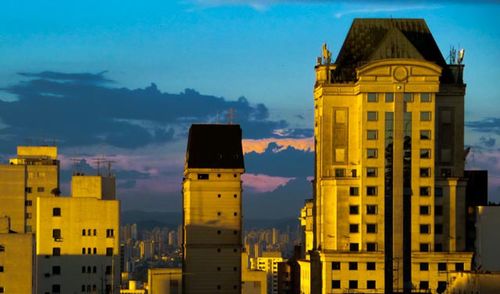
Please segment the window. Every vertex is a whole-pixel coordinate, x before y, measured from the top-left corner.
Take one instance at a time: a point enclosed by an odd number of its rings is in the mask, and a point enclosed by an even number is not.
[[[425,178],[430,177],[430,168],[420,168],[420,177],[421,177]]]
[[[26,214],[26,218],[29,219],[33,218],[32,217],[32,213],[27,212]]]
[[[87,231],[87,235],[90,236],[91,236],[91,229],[88,229]]]
[[[42,193],[45,191],[44,187],[38,187],[37,190],[37,192]]]
[[[340,280],[332,280],[332,289],[339,289],[341,288],[341,284]]]
[[[93,250],[93,254],[96,255],[97,253],[97,248],[94,247]]]
[[[53,216],[61,216],[61,208],[57,207],[53,208]]]
[[[97,267],[95,266],[93,266],[92,271],[94,273],[98,272],[97,271]]]
[[[52,287],[52,293],[60,293],[61,289],[60,285],[58,284],[53,284]]]
[[[444,293],[447,287],[447,282],[445,281],[438,281],[437,293]]]
[[[349,270],[358,270],[358,263],[356,262],[349,262]]]
[[[435,212],[435,216],[442,216],[443,214],[443,206],[441,205],[436,205],[435,207],[434,214]]]
[[[106,248],[106,256],[112,256],[113,254],[113,248],[108,248],[110,247]]]
[[[25,206],[32,206],[32,200],[26,200],[25,202]]]
[[[447,265],[448,264],[442,262],[438,263],[438,271],[447,271]]]
[[[87,248],[87,254],[89,254],[90,256],[91,252],[91,248]]]
[[[422,215],[429,215],[430,213],[430,206],[426,205],[421,205],[419,211],[421,216]]]
[[[370,102],[377,102],[378,100],[378,94],[376,93],[368,93],[367,96],[367,101]]]
[[[370,121],[377,121],[378,119],[378,113],[375,111],[368,111],[367,114],[367,120]]]
[[[2,266],[0,266],[0,272],[4,272],[4,267]]]
[[[434,251],[437,252],[442,252],[443,250],[443,244],[441,243],[435,243],[434,247]]]
[[[378,136],[378,131],[376,130],[367,130],[367,140],[377,140]]]
[[[435,197],[442,197],[443,195],[443,188],[441,187],[435,187]]]
[[[54,240],[58,241],[62,239],[61,236],[61,230],[59,229],[53,229],[53,233],[52,235],[54,239]]]
[[[0,245],[0,252],[4,252],[5,250],[5,246],[4,245]]]
[[[84,229],[82,229],[82,236],[85,236],[86,234],[86,230]]]
[[[394,100],[394,94],[392,93],[386,93],[385,96],[385,102],[393,102]]]
[[[427,281],[420,281],[419,286],[420,289],[425,289],[423,290],[429,289],[429,282]]]
[[[377,251],[377,243],[372,242],[368,242],[367,245],[367,250],[368,252],[372,252]]]
[[[376,281],[374,280],[367,280],[367,289],[376,289]]]
[[[61,255],[61,251],[59,247],[56,247],[52,248],[52,255],[55,256],[59,256]]]
[[[441,224],[435,224],[435,234],[443,234],[443,225]]]
[[[52,275],[60,275],[61,273],[61,267],[59,266],[52,266]]]
[[[441,171],[441,176],[444,177],[451,177],[451,175],[452,173],[450,168],[442,168]]]
[[[349,280],[349,289],[357,289],[358,287],[358,281],[356,280]]]
[[[423,159],[430,159],[431,157],[431,149],[420,149],[420,158]]]
[[[359,206],[357,205],[350,205],[349,208],[349,214],[354,215],[358,215],[359,213]]]
[[[367,214],[370,215],[376,215],[377,213],[377,205],[367,205],[366,207],[367,211]]]
[[[377,177],[377,168],[373,167],[367,167],[367,177]]]
[[[105,269],[105,274],[107,275],[111,275],[112,271],[112,267],[108,265],[107,265]]]
[[[420,96],[420,102],[425,102],[423,103],[430,102],[431,102],[431,97],[430,93],[421,93]]]
[[[375,186],[368,186],[367,189],[367,193],[366,191],[367,196],[377,196],[377,187]]]
[[[371,159],[372,158],[377,158],[378,154],[377,149],[367,149],[367,158]]]
[[[350,223],[349,228],[350,233],[358,233],[359,231],[359,225],[357,224],[351,224]]]
[[[367,262],[366,267],[367,270],[376,270],[376,263],[374,262]]]
[[[93,235],[96,236],[97,234],[97,230],[95,229],[93,229]]]
[[[82,273],[85,273],[86,271],[86,267],[84,266],[82,266]]]
[[[431,140],[431,131],[429,130],[421,130],[420,133],[420,140]]]
[[[403,96],[404,102],[412,102],[413,100],[413,94],[411,93],[404,93]]]
[[[430,232],[430,225],[428,224],[421,224],[420,227],[420,234],[429,234]]]
[[[0,287],[0,293],[4,293],[4,288],[2,287]]]
[[[429,265],[430,264],[426,263],[423,262],[419,264],[420,268],[420,271],[428,271],[429,269]]]
[[[377,225],[375,224],[367,224],[367,233],[376,233],[377,231]]]
[[[420,252],[429,252],[430,246],[428,243],[420,243]]]
[[[455,266],[455,270],[458,272],[464,271],[464,263],[456,263]]]
[[[107,229],[106,232],[106,236],[107,238],[111,238],[114,237],[114,230],[112,229]]]
[[[357,243],[350,243],[349,246],[350,251],[353,252],[359,251],[359,244]]]
[[[420,121],[431,121],[431,112],[425,111],[421,111],[420,114]]]
[[[28,193],[32,193],[32,187],[25,187],[25,192]]]
[[[335,177],[345,177],[345,169],[340,168],[336,168],[335,171]]]
[[[332,262],[332,270],[340,270],[341,268],[341,263],[339,262]]]
[[[208,180],[209,178],[209,174],[198,174],[198,180]]]
[[[351,196],[358,196],[359,194],[359,187],[350,187],[349,194]]]
[[[420,196],[430,196],[430,187],[420,187],[419,192]]]

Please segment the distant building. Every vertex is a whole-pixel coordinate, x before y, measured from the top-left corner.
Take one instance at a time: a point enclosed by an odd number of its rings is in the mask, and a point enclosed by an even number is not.
[[[498,231],[500,227],[500,206],[478,206],[475,210],[476,219],[475,226],[476,230],[475,251],[475,259],[476,269],[479,271],[487,271],[500,273],[500,235]],[[498,289],[500,293],[500,284],[499,282]]]
[[[148,294],[182,294],[182,268],[149,268],[148,271]]]
[[[128,284],[128,287],[124,289],[120,289],[119,292],[121,294],[146,294],[147,292],[143,287],[138,285],[137,281],[133,280],[130,280]]]
[[[241,176],[244,171],[244,164],[242,148],[242,132],[239,125],[192,125],[189,134],[184,175],[183,190],[183,291],[188,294],[195,293],[239,293],[241,289],[242,218],[241,209],[242,187]]]
[[[425,21],[421,19],[355,19],[335,61],[331,59],[331,52],[324,45],[323,54],[317,61],[314,93],[316,158],[313,215],[313,242],[311,255],[311,293],[394,293],[418,291],[442,293],[449,284],[450,272],[471,270],[472,252],[466,252],[465,205],[466,179],[464,175],[464,99],[466,86],[463,82],[462,52],[457,60],[452,52],[450,65],[445,61]]]
[[[259,270],[267,272],[267,281],[268,289],[267,294],[278,294],[278,264],[284,260],[282,257],[281,252],[277,251],[264,251],[260,257],[254,258],[251,259],[251,269]]]
[[[477,216],[476,214],[478,206],[488,206],[488,170],[464,170],[464,176],[467,180],[466,195],[466,224],[466,247],[467,251],[475,251],[476,233],[476,220]]]
[[[249,266],[249,257],[247,252],[242,252],[242,285],[241,294],[267,294],[267,286],[268,288],[267,279],[267,272],[261,270],[251,269]]]

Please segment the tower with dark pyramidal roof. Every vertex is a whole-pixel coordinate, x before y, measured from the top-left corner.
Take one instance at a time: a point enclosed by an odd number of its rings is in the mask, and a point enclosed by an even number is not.
[[[241,176],[244,172],[244,163],[242,147],[242,131],[239,125],[201,125],[195,124],[190,127],[184,173],[183,188],[183,292],[188,294],[195,293],[240,293],[241,289],[242,209],[242,185]]]
[[[316,67],[316,83],[314,88],[316,157],[315,164],[315,190],[313,204],[313,249],[310,254],[311,266],[311,293],[408,293],[419,291],[442,293],[452,280],[453,273],[470,270],[472,253],[465,252],[465,228],[464,129],[464,104],[465,86],[462,77],[464,67],[460,60],[447,65],[424,19],[355,19],[335,61],[331,61],[331,54],[325,45]]]

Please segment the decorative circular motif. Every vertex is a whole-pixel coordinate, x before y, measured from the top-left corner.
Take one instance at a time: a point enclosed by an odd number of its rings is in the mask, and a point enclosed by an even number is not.
[[[407,79],[408,75],[407,69],[404,67],[396,67],[394,71],[393,70],[393,75],[394,79],[400,82],[404,81]]]

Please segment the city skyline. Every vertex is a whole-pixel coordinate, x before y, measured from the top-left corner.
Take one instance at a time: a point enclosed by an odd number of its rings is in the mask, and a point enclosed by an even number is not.
[[[13,1],[5,3],[7,15],[2,15],[2,34],[4,41],[0,49],[4,65],[1,70],[0,117],[0,158],[5,162],[15,151],[15,146],[27,143],[29,138],[55,140],[61,151],[63,190],[68,191],[70,177],[73,167],[71,158],[87,158],[81,168],[92,174],[95,157],[105,156],[114,161],[119,195],[125,209],[181,211],[179,180],[182,176],[187,129],[190,123],[226,122],[228,109],[235,109],[234,122],[242,125],[248,174],[243,176],[247,216],[251,218],[296,217],[303,200],[312,196],[310,178],[313,174],[312,105],[313,66],[322,43],[326,41],[335,57],[354,17],[413,17],[426,19],[443,54],[449,52],[449,46],[466,48],[464,81],[469,85],[466,97],[466,146],[473,146],[466,167],[488,169],[490,174],[490,200],[499,202],[500,171],[497,141],[499,121],[494,102],[498,95],[493,88],[498,69],[490,65],[498,60],[499,31],[493,18],[500,6],[486,1],[476,7],[466,1],[452,5],[448,2],[392,5],[384,2],[370,5],[325,1],[308,4],[298,1],[188,1],[162,4],[154,2],[147,7],[143,5],[107,3],[94,10],[92,4],[54,2],[51,6],[40,8],[37,3],[27,1],[23,11]],[[290,208],[271,215],[272,206],[289,199]],[[269,204],[259,212],[258,202]],[[27,112],[32,120],[22,119]],[[456,18],[466,13],[468,18]]]

